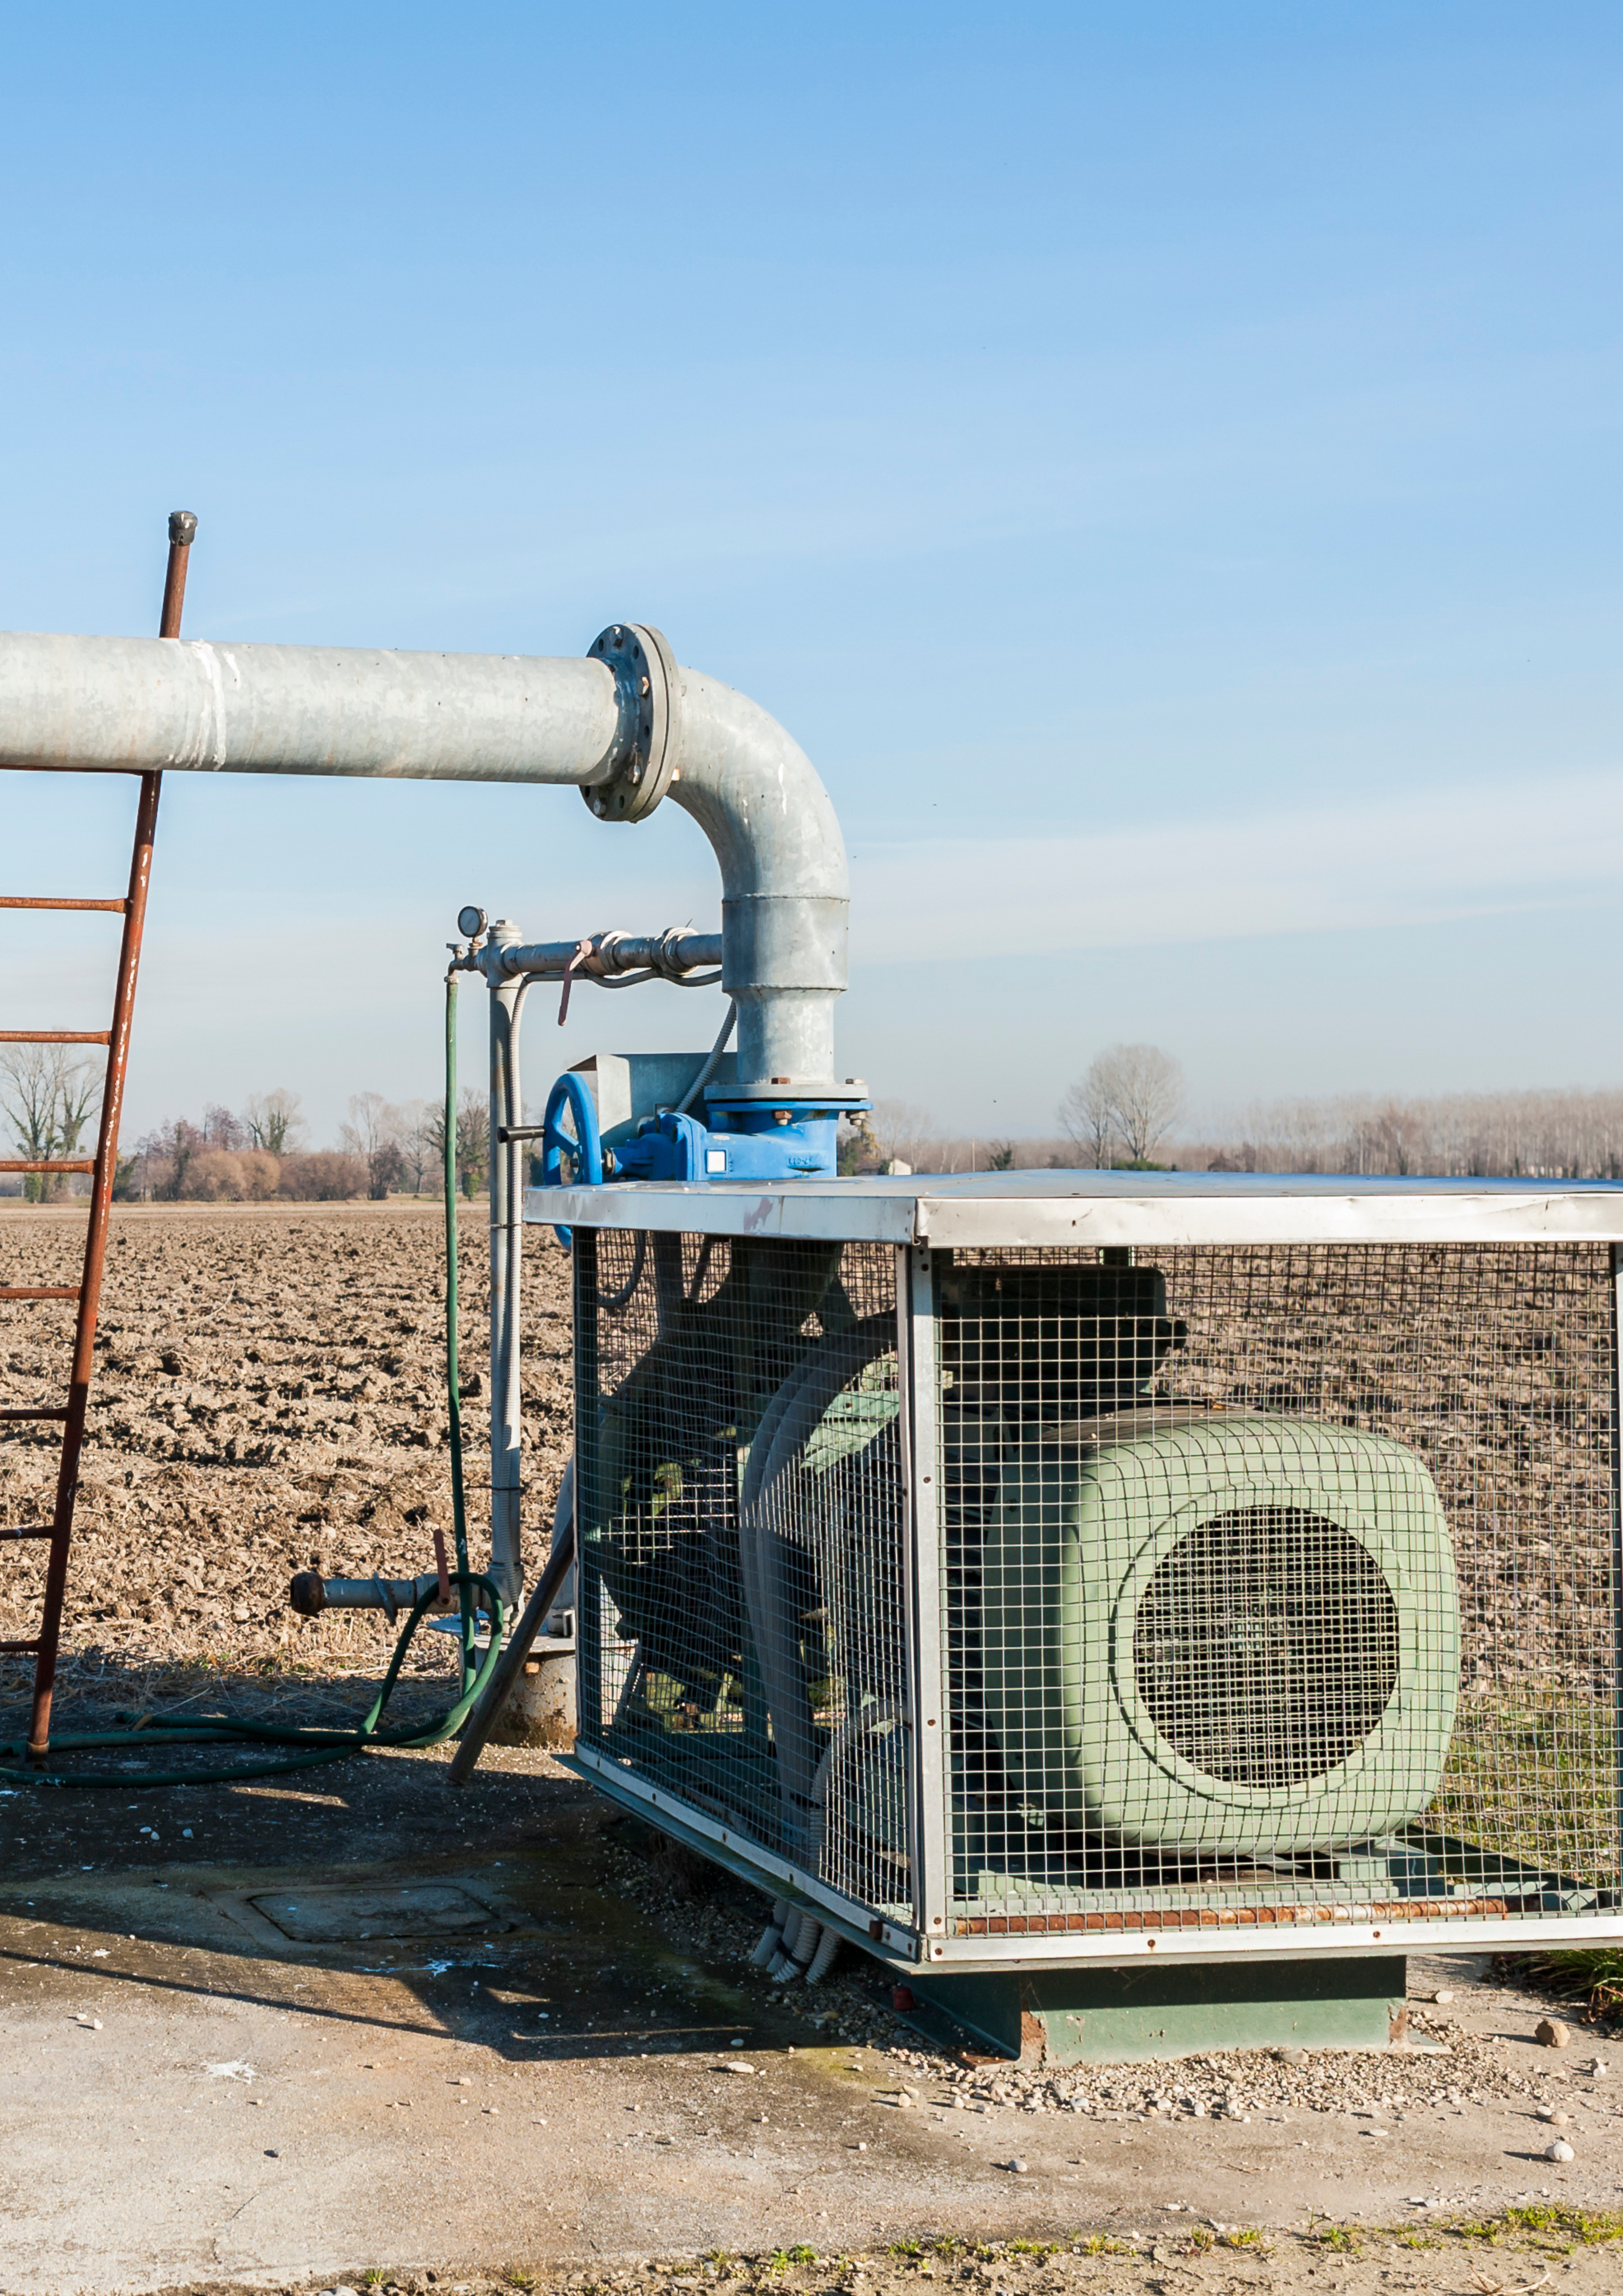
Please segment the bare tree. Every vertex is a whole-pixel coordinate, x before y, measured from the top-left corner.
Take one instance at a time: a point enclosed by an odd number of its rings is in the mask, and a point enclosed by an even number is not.
[[[242,1120],[224,1105],[217,1103],[205,1107],[201,1130],[209,1148],[232,1152],[250,1145],[248,1130]]]
[[[1149,1044],[1112,1046],[1104,1057],[1111,1064],[1111,1086],[1116,1120],[1129,1164],[1143,1166],[1151,1160],[1182,1112],[1184,1092],[1181,1067],[1172,1056]]]
[[[1148,1164],[1183,1111],[1183,1079],[1179,1065],[1168,1054],[1153,1046],[1116,1044],[1098,1055],[1082,1078],[1070,1086],[1060,1103],[1059,1118],[1067,1133],[1101,1168],[1111,1160],[1111,1149],[1118,1143],[1128,1165]]]
[[[207,1144],[201,1130],[186,1119],[167,1119],[135,1144],[150,1193],[158,1201],[180,1201],[191,1166],[206,1152]]]
[[[939,1127],[928,1111],[900,1101],[882,1100],[874,1103],[867,1128],[877,1147],[881,1165],[900,1160],[914,1170],[938,1168]]]
[[[102,1078],[95,1063],[71,1058],[61,1046],[15,1046],[0,1057],[0,1106],[11,1126],[15,1144],[26,1160],[70,1159],[79,1153],[84,1135],[99,1113]],[[24,1197],[32,1201],[55,1201],[65,1193],[66,1175],[56,1173],[25,1175]]]
[[[455,1144],[459,1180],[464,1195],[471,1198],[488,1169],[490,1142],[488,1095],[483,1088],[470,1086],[463,1088],[460,1095],[456,1119]],[[443,1113],[440,1130],[443,1141]]]
[[[353,1095],[348,1102],[349,1121],[341,1128],[341,1144],[346,1152],[364,1157],[367,1167],[369,1196],[380,1201],[405,1177],[406,1163],[400,1139],[406,1126],[402,1111],[373,1091]]]
[[[1058,1119],[1068,1138],[1074,1142],[1095,1169],[1109,1167],[1111,1149],[1116,1134],[1115,1109],[1104,1055],[1091,1064],[1086,1074],[1069,1087],[1057,1108]]]
[[[405,1104],[401,1110],[402,1129],[399,1144],[403,1160],[403,1177],[413,1193],[421,1194],[437,1187],[443,1154],[443,1104],[430,1101],[417,1101]]]
[[[348,1152],[369,1155],[394,1134],[398,1122],[398,1112],[377,1092],[368,1091],[351,1095],[348,1101],[348,1121],[340,1128],[341,1143]]]
[[[280,1157],[296,1151],[308,1130],[300,1111],[300,1095],[280,1087],[249,1096],[243,1115],[251,1145],[266,1150]]]
[[[1428,1125],[1425,1114],[1419,1107],[1386,1101],[1359,1129],[1360,1167],[1405,1176],[1425,1169],[1437,1160],[1429,1153]]]
[[[0,1057],[0,1104],[12,1128],[14,1144],[23,1160],[44,1160],[53,1153],[58,1077],[61,1062],[60,1047],[16,1046]],[[44,1200],[47,1176],[35,1173],[24,1177],[24,1195],[29,1201]]]

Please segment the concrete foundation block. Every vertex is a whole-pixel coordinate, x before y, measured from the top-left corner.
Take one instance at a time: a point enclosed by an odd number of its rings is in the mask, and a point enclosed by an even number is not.
[[[1036,1972],[914,1975],[907,1980],[916,2005],[911,2020],[939,2039],[949,2039],[949,2028],[1026,2065],[1150,2062],[1238,2047],[1376,2048],[1403,2038],[1407,1965],[1402,1956],[1374,1955],[1193,1964],[1076,1965]]]

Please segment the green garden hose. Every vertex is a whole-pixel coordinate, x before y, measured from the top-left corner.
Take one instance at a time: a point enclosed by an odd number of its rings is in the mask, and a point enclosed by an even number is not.
[[[447,975],[444,1166],[446,1233],[447,1362],[455,1569],[451,1577],[460,1604],[459,1693],[454,1703],[433,1723],[417,1729],[380,1727],[410,1644],[439,1587],[431,1587],[416,1600],[398,1635],[381,1686],[359,1726],[348,1730],[275,1725],[223,1716],[155,1718],[135,1728],[61,1734],[51,1741],[55,1752],[188,1744],[234,1743],[293,1749],[283,1756],[213,1770],[86,1775],[34,1767],[26,1762],[27,1739],[0,1743],[0,1762],[21,1765],[6,1775],[38,1785],[135,1790],[243,1780],[324,1765],[381,1748],[424,1748],[441,1742],[456,1734],[495,1670],[501,1651],[504,1625],[501,1598],[491,1578],[469,1568],[457,1353],[456,1104],[456,979],[453,969]],[[477,1654],[477,1595],[487,1600],[491,1635],[481,1661]]]

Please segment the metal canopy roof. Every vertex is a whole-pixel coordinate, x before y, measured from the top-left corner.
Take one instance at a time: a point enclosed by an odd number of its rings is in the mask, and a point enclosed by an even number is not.
[[[526,1222],[609,1228],[862,1241],[947,1247],[1223,1243],[1482,1242],[1557,1241],[1623,1243],[1623,1185],[1610,1182],[1371,1177],[1355,1176],[1030,1169],[991,1174],[922,1174],[788,1182],[611,1183],[597,1187],[528,1190],[523,1200]]]

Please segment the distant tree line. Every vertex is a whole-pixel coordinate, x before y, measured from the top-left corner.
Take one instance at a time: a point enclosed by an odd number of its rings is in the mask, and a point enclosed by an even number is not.
[[[1060,1129],[1053,1137],[967,1137],[948,1133],[924,1110],[902,1102],[882,1102],[843,1128],[840,1168],[849,1172],[969,1172],[1047,1167],[1562,1179],[1623,1179],[1623,1090],[1537,1090],[1392,1098],[1371,1095],[1293,1098],[1255,1104],[1231,1124],[1178,1132],[1184,1092],[1176,1062],[1153,1046],[1117,1045],[1107,1048],[1064,1093],[1057,1111]]]
[[[1623,1091],[1536,1090],[1395,1098],[1342,1096],[1287,1100],[1254,1106],[1222,1135],[1182,1147],[1178,1161],[1198,1169],[1567,1179],[1623,1179]]]
[[[915,1104],[886,1100],[842,1126],[839,1165],[846,1174],[962,1172],[1052,1167],[1623,1180],[1623,1090],[1504,1092],[1396,1098],[1353,1095],[1260,1103],[1201,1139],[1175,1136],[1184,1103],[1177,1062],[1152,1045],[1113,1045],[1062,1096],[1054,1137],[953,1136]],[[200,1119],[167,1119],[119,1155],[117,1195],[160,1201],[328,1201],[437,1192],[444,1152],[444,1108],[438,1100],[392,1103],[373,1091],[354,1095],[335,1145],[312,1150],[299,1095],[283,1088],[250,1095],[240,1112],[209,1104]],[[94,1150],[100,1111],[102,1065],[60,1046],[12,1046],[0,1054],[0,1118],[20,1160],[86,1158]],[[488,1102],[481,1087],[467,1086],[459,1099],[456,1146],[461,1188],[471,1197],[486,1185],[489,1158]],[[28,1201],[51,1202],[88,1186],[82,1176],[28,1174],[20,1187]]]
[[[354,1095],[334,1146],[311,1149],[299,1094],[280,1088],[251,1095],[238,1113],[221,1104],[207,1105],[200,1119],[168,1118],[120,1152],[114,1186],[118,1198],[156,1201],[332,1201],[438,1192],[443,1163],[446,1113],[439,1100],[392,1103],[373,1091]],[[67,1047],[10,1046],[0,1058],[0,1114],[21,1160],[86,1158],[93,1153],[100,1116],[102,1063],[70,1057]],[[482,1089],[470,1086],[461,1095],[456,1122],[458,1174],[463,1192],[471,1197],[484,1187],[488,1168],[488,1103]],[[86,1177],[52,1173],[22,1175],[21,1192],[28,1201],[48,1202],[86,1191]]]

